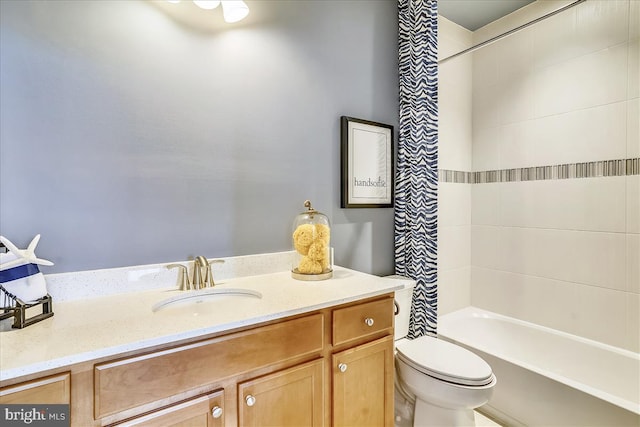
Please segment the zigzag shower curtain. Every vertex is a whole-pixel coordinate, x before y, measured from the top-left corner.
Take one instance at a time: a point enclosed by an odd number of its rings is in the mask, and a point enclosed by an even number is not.
[[[410,325],[409,338],[416,338],[426,334],[435,336],[437,323],[437,212],[438,154],[437,145],[438,137],[437,116],[437,0],[399,0],[399,63],[400,101],[398,153],[395,205],[395,244],[396,274],[410,277],[418,282],[414,290]]]

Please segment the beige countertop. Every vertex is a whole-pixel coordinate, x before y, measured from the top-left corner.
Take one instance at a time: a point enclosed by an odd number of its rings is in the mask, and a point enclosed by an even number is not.
[[[0,380],[4,381],[92,360],[208,335],[329,307],[391,292],[402,287],[398,282],[336,266],[332,279],[321,281],[300,281],[292,279],[289,271],[220,280],[216,287],[250,289],[263,294],[261,299],[250,297],[225,297],[179,307],[169,307],[153,313],[152,306],[181,292],[172,287],[65,301],[56,303],[54,295],[54,316],[23,329],[0,332]]]

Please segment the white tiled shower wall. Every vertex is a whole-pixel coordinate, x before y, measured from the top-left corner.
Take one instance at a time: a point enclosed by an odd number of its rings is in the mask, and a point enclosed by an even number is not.
[[[471,257],[471,186],[467,184],[459,184],[440,182],[438,190],[438,313],[443,314],[470,305]],[[472,167],[472,68],[473,64],[471,55],[465,55],[439,66],[439,169],[470,171]],[[444,58],[472,46],[473,42],[471,32],[439,16],[438,58]]]
[[[439,310],[442,314],[468,304],[640,352],[640,175],[474,184],[441,183],[439,193]],[[590,0],[491,45],[440,66],[440,169],[481,171],[640,157],[639,117],[640,55],[640,0]],[[440,49],[452,49],[455,44],[477,43],[569,2],[541,0],[471,34],[442,18]],[[471,118],[467,107],[457,110],[463,99],[471,103]]]

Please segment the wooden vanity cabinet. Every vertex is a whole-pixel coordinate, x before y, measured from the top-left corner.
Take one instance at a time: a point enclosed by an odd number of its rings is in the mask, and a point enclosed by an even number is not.
[[[323,349],[324,317],[318,313],[281,322],[151,353],[99,364],[94,368],[95,420],[126,410],[220,382],[225,379],[235,377],[267,367],[307,358],[318,357]]]
[[[156,348],[152,352],[129,354],[124,357],[84,363],[70,367],[70,372],[0,388],[0,403],[69,403],[71,407],[71,425],[85,427],[111,426],[196,427],[275,426],[283,427],[318,426],[393,426],[393,293],[382,296],[321,310],[183,344]]]

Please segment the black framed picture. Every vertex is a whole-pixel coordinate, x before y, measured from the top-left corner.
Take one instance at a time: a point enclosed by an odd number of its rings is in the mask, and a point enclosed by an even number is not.
[[[393,171],[394,167],[393,157],[394,153],[394,126],[350,117],[341,116],[341,208],[382,208],[393,207],[394,175]]]

